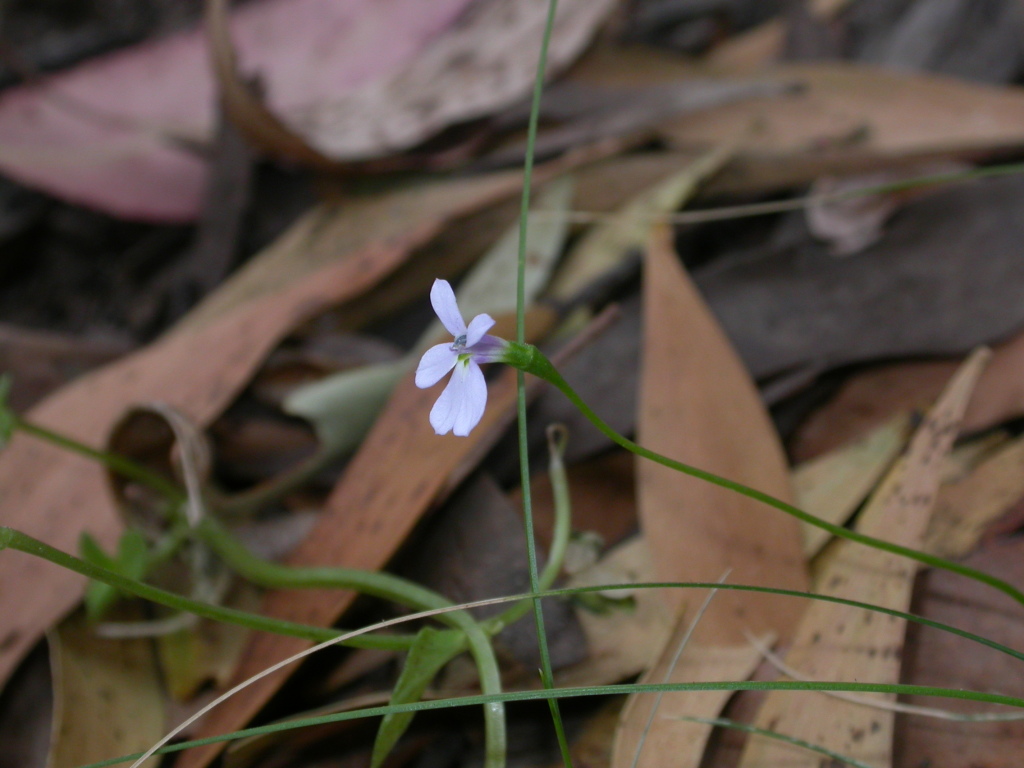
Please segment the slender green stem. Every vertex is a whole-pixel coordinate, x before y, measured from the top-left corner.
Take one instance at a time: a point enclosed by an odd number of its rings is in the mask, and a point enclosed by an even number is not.
[[[949,571],[991,586],[1024,605],[1024,592],[1005,581],[979,570],[923,552],[860,533],[856,531],[824,521],[795,506],[756,489],[662,455],[639,445],[619,434],[608,425],[585,403],[541,352],[534,347],[525,344],[524,348],[513,350],[510,354],[510,361],[558,388],[594,426],[617,445],[645,459],[754,499],[838,537],[908,558],[929,566]]]
[[[562,569],[571,534],[571,502],[566,471],[563,460],[566,436],[564,427],[554,426],[548,428],[549,460],[549,479],[552,486],[554,505],[554,522],[552,539],[547,562],[538,579],[538,590],[548,590]],[[496,634],[522,617],[531,608],[532,600],[524,600],[514,604],[500,615],[483,622],[484,629],[490,634]]]
[[[21,418],[15,416],[15,428],[60,447],[99,462],[118,474],[147,486],[165,496],[168,500],[180,502],[186,498],[184,492],[173,483],[160,475],[131,460],[113,453],[94,449],[78,441]]]
[[[390,600],[421,610],[452,606],[444,597],[411,582],[389,574],[337,568],[292,568],[256,558],[211,518],[205,516],[195,528],[195,533],[238,573],[256,584],[270,588],[334,588],[349,589]],[[133,594],[185,611],[250,627],[322,641],[337,636],[337,632],[310,634],[311,628],[201,603],[136,582],[73,557],[11,529],[6,546],[41,556],[65,567]],[[27,433],[99,462],[117,473],[153,488],[173,502],[182,502],[187,498],[181,490],[161,476],[130,460],[115,454],[96,450],[71,438],[17,418],[14,425]],[[478,667],[482,692],[495,693],[501,692],[500,670],[489,637],[469,613],[461,612],[443,615],[441,619],[465,632],[468,648]],[[484,706],[487,746],[487,768],[504,766],[507,742],[503,705],[495,703]],[[360,639],[360,647],[409,649],[413,638],[371,638]]]
[[[196,528],[198,536],[239,575],[260,586],[276,589],[303,589],[316,588],[347,589],[399,603],[417,610],[428,610],[453,606],[451,602],[439,594],[412,582],[390,574],[332,567],[290,567],[264,560],[252,554],[213,519],[205,517]],[[461,610],[438,615],[437,619],[465,632],[468,649],[473,656],[479,671],[481,691],[498,694],[501,690],[500,670],[489,638],[480,625],[469,613]],[[484,706],[487,741],[487,767],[494,768],[504,764],[506,747],[504,710],[500,702]]]
[[[243,611],[196,601],[140,582],[75,557],[11,528],[0,528],[0,549],[6,547],[39,557],[94,580],[108,584],[123,592],[181,611],[189,612],[198,616],[245,627],[253,630],[271,632],[322,643],[343,633],[339,630],[311,626],[271,618]],[[357,647],[392,650],[406,650],[410,647],[413,637],[383,636],[357,636],[349,645]]]
[[[320,450],[282,474],[241,492],[229,495],[223,495],[211,500],[211,506],[222,519],[248,517],[266,506],[305,484],[316,475],[332,464],[338,457],[329,451]]]
[[[812,691],[892,694],[910,696],[926,696],[1024,708],[1024,699],[1005,695],[929,686],[867,683],[812,683],[797,681],[725,681],[717,682],[651,684],[625,684],[506,692],[492,696],[479,695],[369,708],[269,724],[211,737],[170,745],[159,750],[159,754],[177,752],[206,745],[301,728],[392,714],[474,706],[495,701],[508,702],[548,701],[555,699],[687,691]],[[80,768],[105,768],[140,757],[143,752],[87,765]]]
[[[140,583],[57,550],[13,529],[0,527],[0,550],[8,547],[43,558],[93,579],[100,580],[126,592],[178,609],[213,619],[257,629],[322,641],[338,636],[338,631],[301,625],[201,603]],[[960,690],[872,684],[822,683],[798,681],[794,683],[770,683],[766,684],[735,682],[682,685],[620,686],[490,695],[440,702],[423,702],[417,705],[397,705],[351,714],[356,717],[477,704],[500,706],[502,702],[565,696],[608,694],[628,692],[683,690],[740,690],[761,689],[881,692],[933,695],[1024,707],[1024,700]],[[565,596],[599,591],[662,588],[689,588],[731,590],[791,596],[840,604],[893,616],[951,633],[1022,660],[1023,653],[976,634],[915,615],[848,599],[773,588],[707,582],[703,583],[653,583],[591,586],[580,588],[548,590],[543,593],[511,596],[498,602],[511,602],[533,597]],[[371,637],[357,636],[345,642],[351,646],[395,649],[408,648],[408,638]],[[177,749],[228,740],[235,734],[177,746]],[[112,765],[134,758],[126,757],[94,765]],[[249,729],[241,735],[254,735],[265,731]]]
[[[528,223],[536,138],[539,121],[540,104],[546,72],[549,45],[557,12],[557,0],[549,0],[548,9],[535,78],[527,135],[519,227],[517,280],[516,338],[519,343],[525,343],[525,282]],[[534,594],[540,591],[533,520],[530,482],[525,377],[520,370],[517,374],[517,408],[519,451],[524,517],[531,589]],[[541,602],[538,598],[533,598],[533,608],[540,655],[542,681],[546,687],[552,685],[552,673]],[[572,768],[567,739],[556,700],[550,699],[550,705],[554,726],[566,768]]]

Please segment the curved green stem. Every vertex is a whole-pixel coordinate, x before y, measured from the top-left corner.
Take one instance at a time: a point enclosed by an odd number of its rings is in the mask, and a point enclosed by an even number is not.
[[[173,483],[157,473],[153,472],[131,460],[113,453],[94,449],[78,441],[18,417],[14,417],[14,428],[60,447],[96,461],[122,476],[148,486],[175,503],[185,500],[185,493]]]
[[[297,637],[316,642],[322,642],[343,634],[341,630],[317,627],[266,617],[261,615],[201,602],[136,581],[63,552],[14,529],[0,526],[0,549],[9,548],[39,557],[94,580],[108,584],[123,592],[181,611],[189,612],[199,616],[256,630]],[[354,647],[390,650],[407,650],[411,644],[413,637],[380,635],[376,636],[360,636],[345,644]]]
[[[240,575],[256,584],[269,588],[334,588],[349,589],[390,600],[420,610],[448,607],[453,604],[437,593],[390,574],[338,568],[297,568],[280,565],[255,557],[212,518],[204,517],[194,529],[195,533]],[[36,555],[127,592],[180,610],[253,628],[322,641],[338,635],[334,630],[322,630],[201,603],[129,579],[73,557],[12,529],[0,529],[0,549],[6,546]],[[153,488],[173,502],[185,501],[185,494],[170,481],[125,457],[91,448],[74,439],[15,417],[16,427],[41,439],[99,462],[117,473]],[[464,632],[468,648],[478,667],[482,692],[495,694],[501,691],[500,671],[489,637],[471,615],[463,611],[440,615],[440,619]],[[504,765],[507,743],[503,704],[498,702],[484,705],[486,736],[486,768],[499,768]],[[355,646],[407,650],[412,645],[412,638],[360,637]]]
[[[549,466],[549,478],[552,488],[554,505],[554,524],[551,544],[546,564],[538,579],[538,591],[549,589],[562,569],[571,534],[571,501],[566,471],[563,460],[566,442],[566,433],[564,427],[554,425],[548,429]],[[483,622],[484,629],[490,634],[496,634],[522,617],[531,607],[532,601],[524,600],[513,605],[497,616]]]
[[[531,345],[511,344],[506,358],[507,362],[550,383],[560,390],[597,429],[619,446],[645,459],[759,501],[808,524],[824,530],[835,536],[911,559],[926,565],[955,573],[993,587],[1024,606],[1024,593],[1009,583],[982,571],[923,552],[860,533],[822,520],[791,504],[756,489],[673,459],[643,447],[619,434],[608,425],[585,403],[541,352]]]
[[[238,574],[257,585],[274,589],[307,589],[314,588],[347,589],[396,602],[417,610],[451,607],[452,603],[440,594],[392,574],[331,567],[295,567],[281,565],[256,557],[212,518],[204,518],[196,528],[197,535]],[[489,636],[468,612],[460,610],[438,615],[438,620],[464,631],[468,648],[478,666],[481,688],[484,693],[501,693],[500,671]],[[486,704],[484,708],[487,739],[487,767],[492,768],[505,764],[506,738],[503,704],[497,702]]]

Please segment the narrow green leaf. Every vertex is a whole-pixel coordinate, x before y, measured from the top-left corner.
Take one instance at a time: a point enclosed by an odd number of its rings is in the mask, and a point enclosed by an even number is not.
[[[392,705],[418,702],[429,684],[446,664],[465,649],[465,635],[459,630],[425,627],[419,631],[407,656],[405,665],[394,688],[390,701]],[[411,723],[414,713],[410,712],[385,714],[378,731],[372,754],[371,768],[379,767]]]
[[[80,550],[83,559],[92,564],[114,572],[129,579],[139,580],[147,573],[149,566],[149,551],[147,542],[141,533],[133,529],[127,529],[119,540],[117,556],[112,556],[106,553],[95,539],[87,532],[83,532],[80,538]],[[123,594],[114,587],[99,581],[90,581],[86,590],[84,601],[87,616],[90,621],[98,621]]]

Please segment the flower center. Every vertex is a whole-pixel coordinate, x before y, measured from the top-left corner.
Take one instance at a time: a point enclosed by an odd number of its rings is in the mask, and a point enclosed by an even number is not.
[[[467,335],[463,334],[455,338],[454,342],[451,347],[451,351],[457,351],[461,350],[465,348],[467,343]]]

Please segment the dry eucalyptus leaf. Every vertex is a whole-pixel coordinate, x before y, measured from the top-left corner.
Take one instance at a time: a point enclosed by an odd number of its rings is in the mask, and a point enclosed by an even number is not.
[[[982,349],[965,363],[915,434],[905,457],[893,468],[856,521],[857,532],[920,550],[940,485],[945,458],[951,448],[974,385],[990,353]],[[795,672],[812,680],[867,680],[897,684],[904,645],[905,622],[835,603],[811,602],[798,627],[785,661]],[[770,691],[755,721],[756,726],[790,735],[876,765],[891,766],[894,713],[818,693],[798,694]],[[839,539],[823,552],[815,567],[816,591],[904,611],[909,609],[916,563],[893,554]],[[819,767],[820,756],[807,752],[797,752],[775,740],[753,737],[748,743],[740,766],[751,768],[784,759],[794,766]],[[891,701],[891,696],[879,696],[881,702]]]
[[[188,221],[199,214],[207,170],[199,149],[214,136],[216,93],[203,33],[193,30],[97,57],[63,73],[5,91],[0,101],[0,167],[11,177],[64,198],[124,217],[166,221]],[[271,110],[281,114],[332,99],[414,62],[427,45],[471,4],[468,0],[400,0],[383,5],[369,0],[266,0],[243,5],[232,13],[231,29],[244,74],[260,78]]]
[[[752,381],[677,258],[666,226],[657,227],[646,252],[644,278],[644,340],[637,442],[664,455],[745,484],[784,500],[792,498],[789,473],[779,440]],[[637,483],[641,527],[651,549],[655,574],[660,581],[712,581],[727,576],[730,581],[801,590],[807,584],[797,522],[752,499],[642,459],[638,462]],[[718,593],[700,620],[680,664],[672,672],[672,678],[696,681],[744,678],[758,665],[743,632],[787,637],[804,607],[791,599],[735,592]],[[711,728],[650,717],[657,698],[633,695],[624,710],[617,735],[612,766],[630,767],[643,740],[638,766],[657,766],[670,759],[679,765],[698,766]],[[729,696],[720,692],[676,692],[664,702],[674,715],[717,716]],[[657,665],[666,673],[677,649],[671,642],[663,650]],[[682,595],[674,594],[667,602],[675,620]]]
[[[695,114],[662,127],[665,136],[680,146],[710,146],[738,126],[758,126],[744,149],[752,155],[798,155],[822,152],[824,146],[838,153],[878,154],[890,159],[924,154],[995,151],[1024,144],[1024,92],[1018,88],[985,86],[942,77],[900,72],[854,64],[829,62],[778,67],[769,71],[772,78],[804,83],[804,91],[786,99],[784,110],[775,99],[754,99]]]
[[[793,471],[793,481],[798,507],[833,524],[842,525],[866,497],[903,449],[910,434],[911,421],[910,416],[902,413],[866,436],[829,453],[798,465]],[[803,523],[801,527],[805,553],[810,559],[831,539],[829,532]]]
[[[965,476],[948,483],[941,489],[925,539],[924,549],[945,558],[963,558],[975,548],[988,528],[1024,496],[1024,440],[1017,438],[1001,446]]]
[[[54,672],[54,695],[55,719],[48,768],[69,768],[147,749],[164,734],[164,704],[160,676],[150,639],[101,639],[78,613],[63,622],[50,633],[51,661]],[[160,760],[154,757],[144,765],[154,768]]]
[[[548,7],[548,0],[482,0],[471,5],[459,22],[438,36],[421,55],[393,75],[371,83],[347,95],[280,110],[279,116],[323,155],[338,160],[367,159],[407,149],[450,124],[478,118],[525,96],[533,85]],[[578,55],[618,0],[561,0],[548,52],[549,75],[562,69]]]

